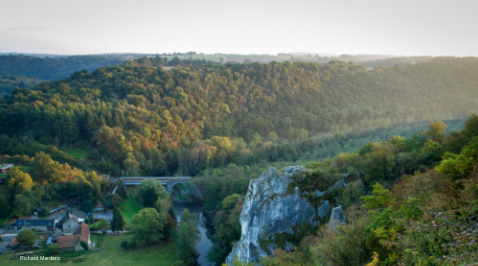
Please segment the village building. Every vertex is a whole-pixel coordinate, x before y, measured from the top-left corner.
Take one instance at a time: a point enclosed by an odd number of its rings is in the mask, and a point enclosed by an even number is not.
[[[42,207],[38,207],[40,208],[35,209],[33,212],[34,215],[39,215],[44,208]]]
[[[62,223],[62,229],[64,233],[71,233],[76,232],[79,226],[79,222],[77,218],[73,216],[72,217],[67,219],[67,220]]]
[[[77,231],[81,222],[83,224],[86,217],[86,213],[80,210],[69,210],[65,215],[60,222],[61,222],[61,227],[64,233],[72,233]]]
[[[17,238],[13,238],[9,244],[8,243],[8,248],[12,249],[10,250],[15,250],[21,248],[19,249],[27,250],[36,249],[40,248],[39,242],[40,240],[38,237],[31,246],[25,246],[19,243],[16,239]]]
[[[18,219],[14,222],[16,223],[11,224],[9,229],[12,230],[20,231],[24,229],[29,229],[33,231],[37,231],[44,232],[53,231],[58,221],[59,220],[49,219]]]
[[[57,246],[60,253],[64,252],[83,251],[84,249],[81,244],[81,242],[83,242],[89,246],[91,244],[90,235],[90,229],[88,225],[84,223],[81,223],[75,235],[61,236],[57,238]]]
[[[7,172],[15,165],[13,164],[4,164],[0,166],[0,174],[7,174]]]

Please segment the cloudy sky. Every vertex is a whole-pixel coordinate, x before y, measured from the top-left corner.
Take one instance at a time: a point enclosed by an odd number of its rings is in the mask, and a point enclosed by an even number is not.
[[[46,53],[63,54],[93,54],[104,53],[105,49],[109,53],[135,52],[140,53],[160,53],[193,51],[207,53],[272,54],[283,52],[308,52],[338,54],[366,54],[478,56],[477,11],[478,1],[411,0],[390,1],[386,0],[288,0],[243,0],[239,1],[221,0],[129,0],[83,0],[79,1],[63,0],[0,0],[0,52]]]

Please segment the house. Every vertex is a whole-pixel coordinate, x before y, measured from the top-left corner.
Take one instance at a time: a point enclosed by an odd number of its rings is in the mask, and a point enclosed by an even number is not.
[[[73,209],[69,211],[70,215],[75,216],[78,220],[80,223],[84,222],[84,221],[87,216],[87,215],[84,211],[76,209]]]
[[[2,166],[1,164],[0,170],[0,174],[7,174],[7,172],[15,165],[13,164],[3,164]]]
[[[58,237],[57,244],[58,249],[60,253],[64,252],[83,251],[84,249],[81,244],[81,242],[83,242],[89,245],[91,244],[89,227],[86,223],[81,223],[79,227],[76,233],[78,233],[76,235],[62,236]]]
[[[20,231],[24,229],[28,229],[33,230],[44,232],[51,231],[53,231],[58,221],[59,220],[49,219],[17,219],[15,223],[11,224],[9,229],[11,230],[15,230]]]
[[[62,228],[63,232],[67,233],[71,233],[76,232],[79,226],[79,222],[77,217],[72,216],[62,223]]]
[[[86,223],[81,223],[77,232],[78,235],[80,235],[80,240],[83,242],[87,243],[88,245],[91,244],[90,235],[90,229],[89,225],[85,224]]]
[[[34,215],[39,215],[44,208],[42,207],[38,207],[40,208],[35,209],[33,212]]]
[[[18,248],[20,244],[18,244],[20,243],[16,241],[16,237],[15,239],[14,237],[8,246],[9,248],[14,249]]]
[[[32,249],[36,249],[40,248],[39,242],[40,244],[40,240],[38,237],[31,246],[25,246],[21,244],[15,238],[13,239],[12,239],[10,243],[7,247],[11,249],[19,249],[17,248],[30,250]]]
[[[55,229],[55,230],[50,236],[52,240],[52,242],[56,243],[58,239],[58,237],[62,236],[62,232],[63,234],[62,230],[61,230],[58,228]]]
[[[85,212],[83,211],[74,209],[67,212],[61,221],[61,225],[63,232],[75,232],[78,228],[80,223],[83,223],[85,219],[87,216]]]

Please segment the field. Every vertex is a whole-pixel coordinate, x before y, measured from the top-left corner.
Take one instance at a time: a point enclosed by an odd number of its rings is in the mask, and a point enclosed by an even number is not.
[[[122,215],[127,226],[128,226],[129,223],[131,219],[141,208],[138,204],[134,202],[134,199],[130,198],[122,204],[120,206],[120,208],[119,208]]]
[[[69,156],[75,157],[81,159],[82,159],[88,156],[88,151],[84,150],[86,149],[78,148],[73,148],[75,149],[70,149],[66,150],[66,151]]]
[[[118,266],[127,265],[155,265],[168,266],[173,264],[175,260],[176,244],[172,242],[160,245],[155,245],[148,247],[139,247],[134,250],[124,250],[120,247],[121,241],[130,239],[132,235],[123,235],[119,236],[106,236],[103,238],[103,242],[101,250],[96,252],[65,253],[59,256],[63,258],[62,261],[31,261],[9,260],[7,255],[0,255],[0,265],[10,265],[14,266],[19,265],[50,265],[54,264],[65,265],[75,265],[82,266],[101,265],[105,266],[110,265]],[[71,258],[74,256],[82,256],[83,259],[70,260],[66,258]],[[97,242],[98,240],[98,236],[92,236],[92,241]]]

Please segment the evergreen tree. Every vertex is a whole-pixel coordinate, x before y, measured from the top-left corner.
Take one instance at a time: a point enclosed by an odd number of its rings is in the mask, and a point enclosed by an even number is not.
[[[168,213],[173,220],[176,221],[177,219],[177,217],[174,210],[172,206],[171,205],[168,211]]]
[[[113,219],[111,223],[111,230],[114,232],[118,232],[122,230],[124,226],[124,221],[122,215],[117,207],[114,207],[113,214]]]
[[[123,183],[120,177],[117,183],[117,194],[123,198],[127,199],[127,194]]]
[[[185,209],[181,217],[181,221],[178,232],[176,257],[178,261],[182,261],[186,265],[191,266],[196,265],[196,260],[199,256],[195,247],[196,240],[198,239],[198,232],[196,227],[197,217],[190,213],[189,209]]]
[[[10,208],[7,201],[3,195],[0,195],[0,217],[5,218],[10,214]]]

